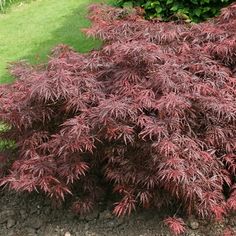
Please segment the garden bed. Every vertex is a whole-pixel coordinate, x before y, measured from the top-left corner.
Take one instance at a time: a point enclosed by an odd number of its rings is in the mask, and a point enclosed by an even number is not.
[[[36,194],[32,195],[19,195],[0,192],[0,199],[1,208],[0,215],[0,235],[15,236],[171,236],[167,228],[163,226],[162,219],[163,213],[157,212],[157,210],[152,210],[138,211],[134,213],[129,217],[121,218],[117,218],[112,215],[107,205],[101,202],[99,209],[97,209],[92,213],[86,216],[79,216],[74,214],[65,207],[58,209],[51,207],[50,203],[41,196]],[[197,221],[193,219],[187,220],[188,227],[185,236],[223,236],[228,226],[235,230],[236,230],[236,217],[233,216],[218,223],[207,223],[203,221]],[[230,236],[230,234],[226,234],[225,235]]]

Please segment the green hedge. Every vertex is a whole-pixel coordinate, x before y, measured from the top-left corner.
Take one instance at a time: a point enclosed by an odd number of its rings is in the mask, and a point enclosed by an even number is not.
[[[145,9],[147,18],[153,19],[154,18],[160,18],[165,21],[182,18],[187,21],[199,22],[217,15],[222,7],[226,6],[235,1],[231,0],[187,0],[189,1],[183,0],[117,0],[117,5],[122,7],[126,5],[136,6],[140,6]]]

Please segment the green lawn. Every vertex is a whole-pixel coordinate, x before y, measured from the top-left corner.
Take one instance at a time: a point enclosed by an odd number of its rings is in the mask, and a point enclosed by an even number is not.
[[[12,79],[7,72],[6,66],[8,62],[16,61],[22,59],[28,60],[32,63],[38,63],[47,60],[47,55],[54,46],[60,43],[64,43],[69,45],[80,52],[84,52],[100,46],[101,42],[86,38],[80,31],[80,29],[89,26],[89,22],[86,18],[87,11],[87,6],[92,3],[104,2],[106,0],[34,0],[29,3],[21,4],[18,3],[12,6],[10,10],[5,14],[0,14],[0,83],[4,83],[12,81]]]

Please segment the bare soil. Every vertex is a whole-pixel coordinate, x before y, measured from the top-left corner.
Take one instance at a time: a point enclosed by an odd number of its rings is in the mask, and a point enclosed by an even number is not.
[[[0,236],[170,236],[172,235],[164,225],[162,221],[164,215],[156,210],[139,210],[130,216],[122,218],[117,218],[112,215],[110,209],[103,204],[92,213],[86,216],[79,216],[73,213],[68,206],[64,206],[58,209],[52,207],[49,201],[39,194],[24,194],[19,195],[12,193],[1,191],[0,194]],[[230,228],[235,232],[231,235],[236,235],[236,215],[217,223],[211,223],[194,219],[187,219],[187,229],[186,236],[225,236],[224,233],[225,229]]]

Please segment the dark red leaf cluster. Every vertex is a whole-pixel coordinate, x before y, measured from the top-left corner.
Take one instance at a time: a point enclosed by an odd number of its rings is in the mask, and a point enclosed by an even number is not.
[[[91,209],[100,195],[99,178],[110,183],[121,198],[115,205],[114,213],[119,216],[128,214],[138,206],[179,208],[187,214],[194,214],[203,218],[220,218],[230,210],[236,210],[236,32],[236,3],[222,11],[221,15],[212,21],[194,25],[190,25],[170,22],[145,21],[138,10],[115,9],[107,6],[91,6],[90,17],[93,23],[90,29],[85,30],[87,34],[104,40],[105,44],[101,50],[82,55],[75,52],[66,46],[60,45],[53,52],[47,65],[35,68],[24,64],[15,64],[10,71],[18,78],[15,83],[0,87],[0,119],[11,125],[11,130],[4,135],[17,141],[18,155],[7,175],[0,182],[18,191],[41,190],[54,199],[63,200],[66,195],[74,195],[76,199],[74,207],[78,212],[86,213]],[[178,232],[183,232],[183,224],[173,218],[165,222]]]

